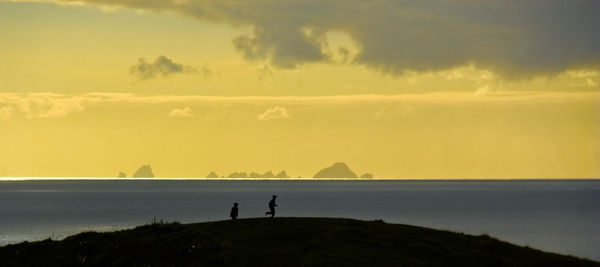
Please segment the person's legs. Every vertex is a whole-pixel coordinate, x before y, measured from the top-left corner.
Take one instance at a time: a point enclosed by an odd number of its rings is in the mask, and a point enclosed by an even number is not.
[[[273,218],[275,214],[275,209],[274,208],[269,210],[271,211],[269,212],[268,212],[271,216],[271,218]]]

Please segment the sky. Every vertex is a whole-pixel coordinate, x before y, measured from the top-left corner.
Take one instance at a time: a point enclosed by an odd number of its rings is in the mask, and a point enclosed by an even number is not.
[[[311,177],[320,169],[342,161],[358,174],[373,173],[375,177],[415,178],[600,178],[600,27],[600,1],[588,0],[469,1],[315,0],[80,0],[0,1],[0,177],[116,177],[121,170],[129,176],[143,164],[151,165],[157,177],[205,177],[211,170],[223,176],[233,172],[286,171],[291,177]]]

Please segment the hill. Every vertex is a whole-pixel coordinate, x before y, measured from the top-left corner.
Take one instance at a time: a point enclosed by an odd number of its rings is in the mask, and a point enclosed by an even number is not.
[[[349,168],[345,163],[339,162],[337,162],[332,165],[333,166],[327,167],[321,170],[314,175],[314,178],[357,178],[356,174],[352,171]]]
[[[321,218],[258,218],[226,221],[185,224],[156,222],[133,229],[104,233],[88,232],[75,235],[60,241],[47,240],[29,243],[28,242],[0,247],[0,265],[5,266],[600,266],[597,262],[545,252],[530,248],[513,245],[487,236],[475,236],[401,224],[390,224],[379,221],[363,221],[347,219]]]
[[[150,165],[143,165],[131,176],[134,178],[154,178],[154,173],[153,175],[152,169]]]

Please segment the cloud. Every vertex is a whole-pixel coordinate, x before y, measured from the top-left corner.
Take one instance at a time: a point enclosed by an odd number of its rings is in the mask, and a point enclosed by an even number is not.
[[[78,96],[74,96],[50,93],[13,94],[7,93],[9,94],[0,94],[0,104],[4,104],[7,105],[0,110],[0,116],[6,120],[10,119],[19,114],[29,119],[34,118],[57,118],[64,117],[70,114],[83,111],[85,107],[84,99]]]
[[[572,87],[584,87],[595,88],[599,86],[599,83],[593,79],[589,78],[585,78],[585,79],[575,81],[570,83],[569,86]]]
[[[156,58],[152,63],[148,62],[145,58],[139,58],[138,63],[130,67],[130,73],[135,76],[140,80],[148,80],[153,79],[159,76],[166,77],[172,74],[181,73],[187,73],[198,72],[195,68],[178,63],[173,62],[172,60],[166,57],[161,55]],[[210,75],[210,71],[205,66],[200,72],[205,76]]]
[[[570,83],[571,88],[572,87],[587,87],[594,88],[599,86],[599,83],[600,79],[598,79],[599,74],[598,71],[582,70],[574,70],[572,71],[568,71],[567,70],[566,75],[574,79],[574,81]]]
[[[600,76],[600,73],[599,75],[598,71],[582,70],[581,70],[571,70],[573,71],[568,71],[565,73],[569,76],[576,78],[587,78],[596,77]]]
[[[348,62],[350,59],[351,55],[351,51],[347,48],[343,46],[340,46],[338,49],[338,53],[340,54],[342,58],[342,62]]]
[[[263,81],[267,81],[268,79],[273,77],[273,73],[271,69],[270,69],[268,65],[264,65],[260,67],[259,67],[257,71],[259,80]]]
[[[101,6],[118,7],[174,13],[206,21],[229,24],[235,27],[250,26],[252,31],[234,38],[233,44],[245,59],[252,61],[265,61],[273,66],[281,68],[293,68],[306,63],[331,61],[329,42],[328,37],[332,32],[347,35],[360,50],[351,60],[352,64],[362,65],[381,72],[396,75],[402,75],[408,72],[427,72],[451,69],[459,66],[472,65],[479,69],[491,70],[504,78],[517,78],[560,73],[570,69],[599,68],[600,60],[600,0],[556,0],[538,1],[482,0],[478,1],[466,0],[426,0],[422,1],[392,0],[367,1],[359,0],[234,0],[230,1],[214,0],[52,0],[49,2],[95,4]]]
[[[4,121],[9,120],[14,116],[14,112],[12,107],[11,106],[7,106],[5,107],[1,107],[0,110],[0,121]]]
[[[171,110],[168,115],[168,117],[193,117],[192,109],[189,107],[184,107],[186,108],[178,109],[176,108]]]
[[[320,96],[240,96],[236,97],[193,95],[155,95],[149,96],[126,93],[88,93],[76,95],[51,93],[0,93],[0,120],[8,120],[18,117],[23,117],[29,119],[43,119],[60,118],[82,112],[88,108],[99,105],[158,105],[163,104],[184,106],[173,110],[167,115],[180,116],[194,115],[190,107],[197,105],[242,105],[247,104],[271,107],[257,117],[261,120],[278,119],[288,118],[291,114],[282,106],[326,106],[368,104],[382,105],[395,104],[427,104],[444,105],[524,103],[531,104],[558,103],[580,103],[596,105],[600,102],[600,92],[513,92],[491,91],[484,94],[474,94],[470,92],[445,92],[414,94],[384,95],[342,95]]]
[[[202,68],[197,71],[205,78],[209,77],[209,76],[213,75],[213,71],[208,68],[207,66],[203,66]]]
[[[267,110],[263,113],[259,115],[258,114],[258,119],[261,120],[285,119],[290,116],[288,112],[285,108],[278,106],[273,107]]]

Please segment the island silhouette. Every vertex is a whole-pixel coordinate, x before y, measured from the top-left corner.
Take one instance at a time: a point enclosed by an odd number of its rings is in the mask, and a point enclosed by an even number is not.
[[[247,172],[234,172],[228,175],[227,178],[291,178],[287,175],[286,171],[282,171],[274,175],[272,171],[268,171],[263,174],[262,174],[255,172],[250,172],[250,174],[247,174]],[[219,176],[218,174],[213,171],[209,173],[206,177],[209,178],[218,178]]]
[[[361,178],[373,178],[373,174],[369,173],[364,173],[364,174],[359,177]]]
[[[291,178],[284,169],[276,174],[269,170],[261,174],[261,173],[253,171],[249,172],[242,171],[240,172],[232,172],[226,176],[217,174],[214,170],[206,175],[206,178],[216,179],[217,178],[275,178],[280,179]],[[346,163],[340,162],[336,162],[332,165],[322,169],[315,174],[312,178],[357,178],[356,173],[351,170]],[[154,174],[150,165],[142,165],[132,175],[133,178],[155,178]],[[360,176],[360,178],[372,178],[374,177],[372,173],[365,173]],[[119,172],[117,178],[125,178],[128,176],[123,172]],[[297,177],[301,179],[301,176]]]
[[[132,177],[135,178],[154,178],[154,173],[153,175],[152,169],[150,165],[143,165],[136,171],[134,173]]]
[[[349,168],[345,163],[341,162],[336,162],[331,166],[323,169],[317,172],[313,177],[314,178],[357,178],[356,174],[352,171]]]

